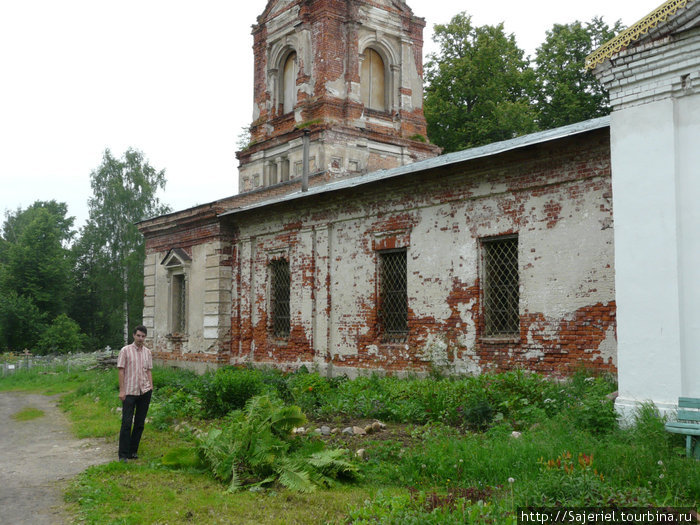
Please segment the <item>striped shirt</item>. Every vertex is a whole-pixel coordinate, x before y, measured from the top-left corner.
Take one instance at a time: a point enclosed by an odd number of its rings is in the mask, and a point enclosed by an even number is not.
[[[152,358],[151,351],[143,345],[140,349],[133,343],[124,347],[120,350],[116,367],[124,369],[124,395],[140,395],[149,391],[153,388],[149,380],[148,370],[152,369]]]

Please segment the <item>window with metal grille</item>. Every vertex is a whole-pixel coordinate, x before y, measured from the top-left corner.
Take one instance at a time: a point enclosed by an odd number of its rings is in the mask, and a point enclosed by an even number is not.
[[[182,334],[186,333],[186,314],[187,310],[186,287],[185,274],[173,274],[172,279],[172,332]]]
[[[269,264],[271,289],[270,300],[270,328],[274,337],[284,338],[288,337],[290,333],[290,277],[289,262],[285,260],[275,260]]]
[[[503,238],[486,240],[482,241],[483,251],[484,271],[483,275],[484,281],[483,296],[484,336],[513,336],[519,334],[519,280],[518,257],[518,237],[509,236]]]
[[[400,250],[379,252],[379,315],[382,339],[387,342],[399,342],[404,341],[408,333],[408,313],[407,280],[406,249]]]

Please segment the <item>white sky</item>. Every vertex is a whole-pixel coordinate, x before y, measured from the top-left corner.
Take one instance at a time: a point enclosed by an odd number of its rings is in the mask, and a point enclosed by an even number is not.
[[[162,200],[176,211],[237,193],[236,137],[252,118],[253,75],[251,27],[266,5],[266,0],[0,0],[0,212],[28,206],[37,199],[66,202],[79,227],[86,220],[90,172],[99,166],[105,147],[119,158],[129,146],[141,150],[156,169],[165,169],[168,182]],[[407,0],[416,15],[426,18],[424,54],[435,50],[431,37],[434,23],[447,23],[456,12],[467,11],[477,25],[505,23],[506,32],[515,34],[517,42],[531,57],[552,25],[603,16],[609,25],[618,19],[629,26],[659,6],[663,0],[589,0],[582,2],[555,0],[518,0],[449,2],[430,0]]]

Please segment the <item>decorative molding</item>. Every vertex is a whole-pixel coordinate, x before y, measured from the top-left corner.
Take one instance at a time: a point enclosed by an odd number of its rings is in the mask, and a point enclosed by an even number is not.
[[[669,0],[651,13],[603,45],[587,57],[585,64],[586,69],[593,69],[597,66],[621,51],[630,44],[638,40],[656,26],[660,23],[665,21],[669,16],[673,16],[678,10],[684,8],[688,3],[692,3],[695,0]]]

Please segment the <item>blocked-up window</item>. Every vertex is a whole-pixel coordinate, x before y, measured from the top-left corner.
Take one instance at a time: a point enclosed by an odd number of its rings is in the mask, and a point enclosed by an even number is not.
[[[408,310],[406,249],[379,252],[379,316],[382,339],[386,342],[403,342],[408,334]]]
[[[290,333],[290,280],[289,261],[282,259],[271,262],[269,266],[270,276],[270,330],[275,337],[282,338],[287,338]]]
[[[291,52],[286,59],[284,65],[282,75],[282,90],[283,113],[285,114],[291,112],[296,104],[296,81],[298,73],[297,56],[295,52]]]
[[[369,48],[364,51],[364,59],[362,63],[360,79],[361,99],[365,107],[375,110],[386,111],[386,96],[385,67],[383,59],[375,50]]]
[[[183,249],[179,248],[174,248],[169,251],[161,262],[167,273],[168,287],[168,329],[171,335],[184,336],[187,334],[188,326],[188,278],[191,259],[190,255]]]
[[[172,313],[171,317],[172,321],[171,332],[181,334],[186,333],[187,309],[187,292],[185,274],[172,274],[171,295]]]
[[[483,302],[484,336],[518,336],[520,330],[519,301],[518,236],[512,236],[483,240]]]

